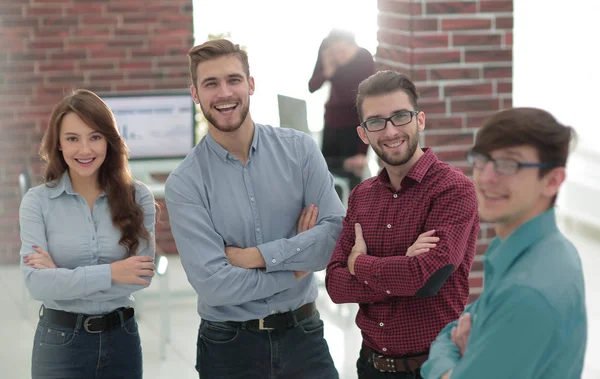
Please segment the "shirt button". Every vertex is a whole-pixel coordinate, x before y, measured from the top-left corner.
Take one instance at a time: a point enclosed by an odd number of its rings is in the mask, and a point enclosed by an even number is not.
[[[272,261],[272,263],[276,263],[277,261],[277,260],[273,258]]]
[[[387,228],[389,229],[393,226],[391,224],[387,224]]]
[[[95,240],[96,239],[94,235],[92,238],[92,240]]]
[[[256,228],[256,231],[259,232],[260,232],[260,228]]]
[[[297,248],[296,251],[298,252],[302,249],[299,248]]]
[[[387,348],[384,347],[383,349],[382,347],[382,351],[385,352],[387,351]]]
[[[383,321],[382,323],[381,321],[379,324],[380,327],[383,327],[384,325]]]
[[[397,198],[399,196],[397,194],[393,194],[393,198]]]
[[[368,284],[368,281],[365,280],[364,283],[367,284]]]
[[[256,201],[255,200],[254,197],[251,197],[250,200],[252,202]]]
[[[387,295],[388,294],[390,294],[392,293],[388,290],[386,290]]]

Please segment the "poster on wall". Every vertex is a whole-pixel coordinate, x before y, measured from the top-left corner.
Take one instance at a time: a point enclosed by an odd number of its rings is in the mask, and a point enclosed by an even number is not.
[[[101,97],[114,113],[119,130],[130,151],[130,160],[141,159],[176,158],[185,157],[194,144],[194,113],[195,107],[189,92],[176,94],[138,95],[106,95]]]

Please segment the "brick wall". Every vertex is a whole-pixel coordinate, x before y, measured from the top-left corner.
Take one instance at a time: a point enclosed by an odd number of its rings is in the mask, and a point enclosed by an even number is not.
[[[151,92],[186,89],[189,85],[188,62],[185,54],[193,43],[192,0],[109,0],[103,1],[69,0],[0,1],[0,263],[17,262],[20,242],[18,228],[18,207],[20,199],[16,176],[26,166],[39,174],[41,166],[38,156],[39,144],[52,108],[70,89],[85,88],[101,93]]]
[[[420,107],[426,114],[426,129],[424,135],[424,144],[433,148],[439,158],[461,168],[468,175],[472,174],[466,163],[465,154],[472,144],[475,132],[484,118],[495,111],[512,107],[512,76],[513,0],[482,0],[460,1],[422,0],[378,0],[379,45],[376,58],[379,69],[394,69],[406,73],[414,80],[421,95]],[[472,300],[480,293],[482,283],[482,263],[480,259],[494,233],[487,224],[482,224],[478,247],[478,256],[474,264],[471,280]]]

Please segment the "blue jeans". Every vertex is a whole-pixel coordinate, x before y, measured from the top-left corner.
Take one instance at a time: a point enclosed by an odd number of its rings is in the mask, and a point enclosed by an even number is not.
[[[80,316],[75,328],[66,328],[43,320],[39,321],[35,334],[32,358],[32,379],[142,379],[142,352],[138,327],[135,317],[130,318],[122,326],[96,334],[87,333],[82,327],[83,318]]]
[[[197,370],[201,379],[307,379],[338,379],[338,374],[335,368],[326,342],[323,336],[323,323],[317,311],[314,315],[298,323],[292,328],[279,331],[272,330],[268,331],[249,329],[220,322],[201,321],[197,343]]]

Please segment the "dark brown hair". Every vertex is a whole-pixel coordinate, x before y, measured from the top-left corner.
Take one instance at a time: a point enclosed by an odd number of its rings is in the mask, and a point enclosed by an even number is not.
[[[187,53],[190,61],[190,72],[193,86],[197,88],[197,68],[200,63],[231,54],[237,56],[242,63],[243,68],[247,77],[250,77],[248,57],[246,52],[240,48],[239,44],[234,44],[230,41],[225,39],[219,39],[217,40],[209,40],[200,45],[195,46]]]
[[[408,76],[399,73],[391,70],[386,70],[384,71],[379,71],[365,79],[359,84],[356,99],[356,106],[361,123],[363,121],[362,104],[366,97],[382,95],[392,93],[398,91],[404,91],[409,97],[411,104],[416,111],[418,108],[418,93],[414,84]]]
[[[486,120],[477,133],[475,143],[472,150],[478,153],[488,155],[493,151],[498,149],[519,146],[532,146],[536,150],[540,162],[550,164],[551,167],[540,168],[539,174],[540,178],[556,167],[565,167],[572,141],[575,137],[575,132],[573,128],[559,123],[549,112],[535,108],[513,108],[498,112]]]
[[[136,203],[133,179],[128,167],[128,148],[119,133],[113,113],[103,101],[91,91],[80,89],[67,96],[54,107],[41,145],[41,157],[46,163],[44,179],[47,186],[54,187],[68,168],[63,156],[59,149],[59,140],[61,126],[64,116],[70,113],[74,113],[82,119],[89,127],[103,135],[107,142],[106,158],[99,169],[98,181],[100,186],[106,193],[113,224],[121,230],[121,237],[118,243],[128,249],[129,255],[135,255],[139,242],[139,238],[143,238],[152,243],[150,234],[144,226],[144,215],[141,206]]]

